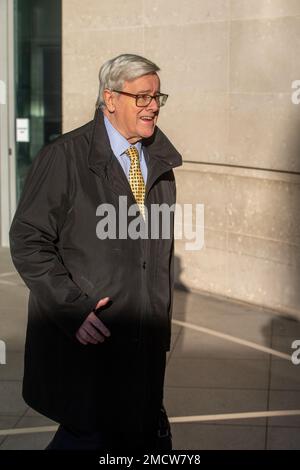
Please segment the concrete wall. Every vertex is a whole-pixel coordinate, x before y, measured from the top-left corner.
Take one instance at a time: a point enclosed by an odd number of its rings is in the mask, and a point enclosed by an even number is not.
[[[180,280],[189,287],[239,299],[300,315],[300,105],[291,103],[292,82],[300,78],[300,2],[296,0],[143,0],[113,0],[107,2],[96,0],[63,0],[63,101],[64,129],[66,131],[91,119],[97,94],[97,73],[102,62],[123,52],[139,53],[157,62],[162,68],[162,91],[170,94],[168,103],[162,111],[159,124],[182,153],[185,161],[183,168],[176,171],[179,203],[205,203],[205,246],[200,252],[186,252],[182,242],[177,241],[176,249],[181,268]]]

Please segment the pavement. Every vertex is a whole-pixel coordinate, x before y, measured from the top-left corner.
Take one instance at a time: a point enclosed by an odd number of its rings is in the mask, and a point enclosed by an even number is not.
[[[275,449],[300,449],[300,365],[294,365],[290,357],[294,351],[291,347],[294,340],[300,340],[300,318],[244,303],[181,289],[175,291],[172,334],[172,345],[168,357],[165,384],[164,401],[171,423],[174,449],[222,450]],[[3,360],[3,340],[5,344],[5,364],[0,364],[0,450],[44,449],[53,436],[57,424],[29,408],[22,398],[21,393],[23,370],[24,344],[27,318],[27,306],[28,290],[13,267],[8,249],[0,248],[0,351]]]

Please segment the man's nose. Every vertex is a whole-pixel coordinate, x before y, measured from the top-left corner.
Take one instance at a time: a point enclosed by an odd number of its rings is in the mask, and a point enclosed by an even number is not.
[[[159,106],[157,102],[157,99],[153,98],[152,99],[151,101],[147,107],[147,109],[151,110],[153,112],[157,112],[159,110]]]

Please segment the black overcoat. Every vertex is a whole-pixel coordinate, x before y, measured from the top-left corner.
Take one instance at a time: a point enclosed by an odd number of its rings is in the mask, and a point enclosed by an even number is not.
[[[174,218],[170,211],[171,235],[164,238],[160,232],[157,238],[118,238],[101,239],[97,236],[96,227],[101,218],[97,209],[100,204],[110,204],[116,209],[117,221],[119,214],[119,196],[127,196],[127,206],[135,203],[128,181],[118,161],[112,152],[104,123],[102,110],[97,109],[93,120],[81,127],[63,135],[42,149],[32,163],[10,230],[10,243],[13,262],[30,291],[28,306],[28,322],[26,339],[23,390],[24,399],[32,408],[56,421],[80,430],[96,430],[103,424],[128,430],[131,425],[136,429],[148,420],[154,419],[153,406],[161,400],[165,365],[165,356],[170,347],[170,336],[173,288]],[[143,143],[148,169],[145,203],[148,210],[152,204],[166,204],[171,206],[175,203],[176,191],[172,168],[181,165],[181,156],[157,126],[154,135]],[[111,301],[108,307],[98,310],[97,314],[111,331],[111,336],[104,343],[96,345],[81,345],[74,334],[101,297],[110,296]]]

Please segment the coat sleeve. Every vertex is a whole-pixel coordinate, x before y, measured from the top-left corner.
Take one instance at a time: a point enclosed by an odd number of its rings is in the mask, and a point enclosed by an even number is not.
[[[90,297],[79,288],[72,279],[71,275],[64,265],[58,249],[60,230],[67,214],[69,202],[68,192],[70,185],[70,160],[65,152],[63,143],[57,144],[53,143],[43,148],[36,157],[30,169],[9,233],[11,254],[14,265],[27,286],[37,301],[42,314],[46,315],[62,329],[66,334],[74,339],[76,332],[88,314],[95,306],[97,299]]]

